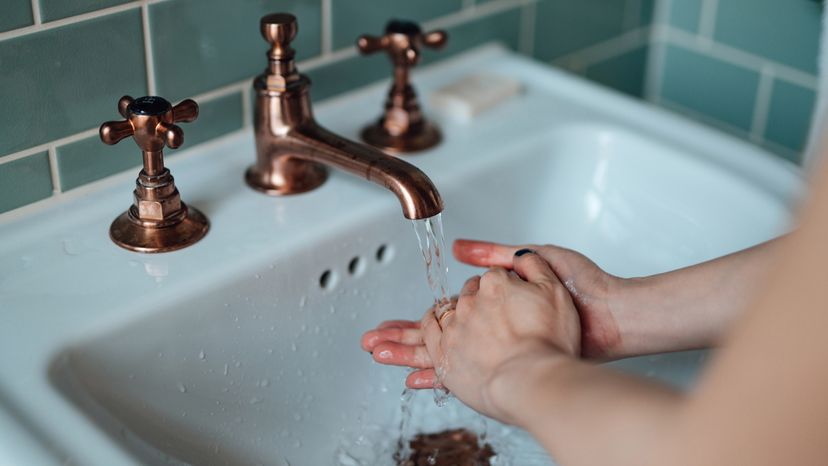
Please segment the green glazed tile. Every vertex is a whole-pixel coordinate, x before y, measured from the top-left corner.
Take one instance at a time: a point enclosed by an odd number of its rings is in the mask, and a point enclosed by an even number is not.
[[[65,0],[40,0],[40,7],[42,19],[45,22],[51,21],[93,11],[129,2],[130,0],[73,0],[69,1]]]
[[[778,80],[774,82],[766,127],[764,136],[767,140],[792,150],[796,153],[801,153],[804,148],[808,134],[815,100],[815,91],[784,81]]]
[[[292,45],[299,60],[320,54],[321,5],[319,0],[241,0],[230,2],[223,0],[176,0],[150,5],[150,23],[158,94],[172,100],[180,99],[252,77],[264,70],[267,64],[266,53],[269,46],[260,35],[259,21],[262,16],[275,12],[290,12],[298,18],[299,32]]]
[[[462,0],[383,0],[379,1],[349,0],[332,0],[332,34],[333,48],[337,49],[354,45],[358,37],[363,34],[382,35],[386,24],[391,19],[400,19],[421,22],[457,11],[462,8]]]
[[[57,148],[57,161],[62,190],[67,191],[105,177],[131,168],[138,169],[142,163],[140,150],[132,140],[125,139],[113,146],[106,146],[97,135]],[[242,125],[242,108],[240,92],[200,104],[199,118],[194,122],[181,124],[185,137],[185,142],[182,148],[190,148],[202,142],[239,129]],[[165,156],[174,155],[175,151],[166,148]],[[119,117],[113,112],[112,119]]]
[[[641,0],[640,13],[640,26],[646,26],[652,24],[654,17],[655,4],[655,0]]]
[[[661,97],[666,100],[743,130],[749,130],[752,122],[755,99],[759,78],[756,72],[675,46],[668,46],[666,52]]]
[[[488,16],[454,26],[446,29],[449,38],[445,47],[439,51],[427,50],[423,53],[422,63],[425,65],[437,61],[442,60],[456,54],[485,43],[494,41],[499,42],[514,50],[518,47],[520,32],[520,20],[521,12],[519,8],[514,8],[500,13]],[[388,73],[390,77],[390,67]]]
[[[744,50],[797,68],[810,73],[816,72],[821,20],[821,5],[817,2],[806,0],[728,0],[718,2],[718,7],[715,34],[715,40]]]
[[[105,145],[97,135],[72,143],[58,147],[56,151],[58,172],[60,178],[62,191],[68,191],[88,183],[131,168],[138,170],[142,163],[141,151],[131,138],[127,138],[112,146]],[[115,120],[119,116],[115,114],[110,117]]]
[[[43,152],[6,163],[0,165],[0,213],[5,212],[48,197],[52,195],[52,184],[48,157],[47,153]]]
[[[0,16],[0,32],[6,31],[23,27],[28,26],[33,24],[32,6],[30,0],[6,0],[2,8],[3,12]]]
[[[625,32],[625,2],[616,0],[541,0],[537,5],[534,44],[535,57],[544,61],[549,61],[614,37]]]
[[[633,96],[642,97],[648,52],[648,47],[640,47],[633,50],[592,65],[585,70],[585,77]]]
[[[702,0],[675,0],[670,3],[669,18],[669,25],[694,33],[698,32],[702,5]]]
[[[315,102],[338,94],[349,91],[378,80],[391,77],[392,71],[390,62],[385,54],[375,54],[367,56],[359,56],[310,70],[306,73],[312,81],[311,95]],[[501,13],[458,25],[447,29],[449,39],[446,47],[438,51],[424,50],[420,67],[441,60],[480,44],[490,41],[499,41],[514,49],[517,47],[519,35],[520,13],[518,9],[512,9]]]
[[[4,108],[0,115],[0,126],[3,136],[0,140],[0,155],[17,151],[98,126],[101,122],[114,116],[118,99],[126,93],[136,96],[146,94],[146,79],[140,11],[136,9],[15,38],[0,42],[0,99]]]

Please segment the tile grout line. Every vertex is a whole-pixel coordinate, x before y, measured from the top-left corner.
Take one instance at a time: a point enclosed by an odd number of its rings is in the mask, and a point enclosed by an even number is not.
[[[424,22],[422,26],[425,29],[446,28],[458,25],[465,22],[475,20],[531,4],[535,3],[535,0],[497,0],[481,5],[475,4],[472,8],[459,10],[456,12]]]
[[[33,25],[4,32],[0,32],[0,41],[6,40],[56,28],[77,23],[88,20],[135,9],[140,7],[142,3],[136,1],[130,3],[108,7],[103,9],[81,14],[43,23]]]
[[[52,146],[56,147],[76,142],[89,137],[98,133],[98,128],[93,128],[84,131],[51,141],[23,150],[6,155],[0,157],[0,165],[32,155],[40,152],[47,151]]]
[[[48,156],[51,178],[52,183],[53,187],[53,195],[62,192],[61,182],[58,167],[56,151],[56,147],[53,145],[48,148]]]
[[[636,29],[634,28],[640,27],[640,20],[642,5],[642,0],[627,0],[624,7],[623,14],[622,12],[623,18],[622,22],[624,30]]]
[[[332,0],[322,0],[321,5],[321,54],[324,56],[330,54],[332,50]]]
[[[709,47],[701,46],[695,36],[679,29],[668,26],[663,26],[663,34],[667,42],[697,52],[705,54],[726,62],[756,71],[761,72],[763,66],[772,66],[776,77],[794,83],[812,90],[816,90],[817,82],[816,76],[794,68],[718,42],[712,41]]]
[[[40,7],[40,0],[31,0],[31,6],[33,18],[34,25],[38,25],[42,24],[42,13]]]
[[[154,56],[153,52],[149,14],[149,7],[147,3],[141,5],[142,25],[144,40],[143,40],[146,70],[147,88],[149,95],[156,95],[157,91],[155,78],[154,65]]]
[[[567,68],[576,64],[578,69],[587,67],[591,65],[620,55],[646,43],[649,36],[650,27],[642,27],[622,34],[607,40],[579,50],[553,60],[551,63],[555,65]]]
[[[518,48],[520,52],[527,56],[533,56],[534,52],[534,43],[537,3],[532,3],[522,7],[520,15],[520,34]]]
[[[758,143],[762,143],[764,139],[764,134],[767,127],[768,118],[773,89],[774,71],[772,67],[768,66],[764,66],[760,75],[760,80],[757,88],[756,101],[754,107],[749,139],[753,142]]]
[[[464,9],[471,9],[475,8],[476,5],[475,0],[463,0],[461,8]]]
[[[660,96],[663,84],[663,72],[666,55],[666,47],[664,39],[661,34],[661,25],[668,21],[672,5],[670,0],[657,0],[651,23],[651,28],[648,40],[650,47],[648,54],[646,75],[644,85],[644,100],[656,103],[660,102]]]
[[[251,86],[246,86],[241,90],[242,106],[242,128],[248,128],[252,126],[252,111],[250,102],[252,97],[251,94]]]
[[[714,39],[715,28],[718,10],[718,0],[703,0],[700,14],[698,34],[700,40],[707,45],[711,45]]]

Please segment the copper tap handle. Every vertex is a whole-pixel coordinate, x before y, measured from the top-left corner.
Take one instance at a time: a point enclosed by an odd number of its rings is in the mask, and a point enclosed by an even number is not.
[[[174,149],[180,147],[184,141],[183,130],[174,123],[179,122],[192,122],[198,117],[198,106],[196,102],[190,99],[186,99],[174,107],[166,100],[160,97],[150,96],[134,99],[129,96],[123,96],[118,103],[118,112],[126,119],[121,121],[110,121],[102,124],[99,131],[101,140],[105,143],[110,145],[114,144],[131,135],[144,154],[144,170],[147,174],[154,175],[162,172],[164,168],[162,151],[165,145]]]
[[[357,45],[362,54],[371,54],[383,50],[387,51],[389,56],[396,66],[414,66],[419,60],[420,48],[424,47],[439,49],[446,44],[448,36],[445,31],[439,30],[423,33],[419,25],[408,21],[392,20],[387,24],[384,35],[380,37],[368,35],[363,35],[358,38]]]
[[[288,60],[292,59],[295,53],[290,44],[295,38],[298,31],[298,26],[296,17],[291,14],[285,13],[275,13],[264,16],[260,20],[260,30],[261,34],[266,41],[271,44],[271,48],[267,55],[273,60]]]

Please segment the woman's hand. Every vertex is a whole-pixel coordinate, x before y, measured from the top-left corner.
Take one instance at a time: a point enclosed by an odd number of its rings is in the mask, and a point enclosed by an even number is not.
[[[611,359],[622,354],[620,330],[611,310],[612,295],[622,286],[623,280],[606,273],[584,255],[571,250],[550,245],[542,246],[516,246],[469,240],[456,240],[452,251],[459,261],[481,267],[501,267],[508,270],[512,270],[514,252],[524,248],[530,248],[547,261],[553,271],[570,293],[579,314],[582,330],[581,355],[588,358]],[[365,333],[362,339],[362,346],[364,350],[372,353],[375,360],[379,363],[406,366],[421,369],[433,368],[433,364],[424,347],[419,322],[395,320],[381,323],[377,328]],[[413,372],[407,379],[407,386],[414,388],[430,388],[434,382],[433,371]]]
[[[455,310],[450,310],[438,320],[432,311],[427,312],[421,322],[422,337],[427,351],[427,358],[434,362],[441,383],[466,404],[483,413],[507,422],[511,421],[509,411],[502,409],[510,394],[510,386],[521,381],[520,370],[515,369],[531,362],[579,356],[581,349],[581,330],[578,314],[569,292],[559,280],[546,261],[534,251],[523,249],[513,256],[513,273],[499,267],[492,268],[480,277],[473,277],[467,281],[460,293]]]
[[[579,313],[582,331],[581,354],[585,358],[611,359],[622,353],[620,331],[611,307],[615,294],[623,286],[623,280],[605,272],[587,257],[575,251],[551,245],[532,245],[516,246],[470,240],[456,240],[453,246],[453,253],[459,261],[475,266],[513,268],[513,254],[520,249],[528,248],[533,250],[548,263],[552,270],[570,293],[573,301]]]

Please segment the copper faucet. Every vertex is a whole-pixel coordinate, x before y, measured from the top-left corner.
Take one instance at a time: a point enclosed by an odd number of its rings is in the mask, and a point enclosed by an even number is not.
[[[386,51],[394,68],[394,79],[385,103],[385,111],[378,121],[366,127],[361,134],[363,140],[372,145],[393,153],[404,153],[421,151],[437,145],[441,140],[441,134],[438,128],[424,118],[414,88],[410,83],[409,70],[419,62],[422,47],[440,49],[446,44],[447,34],[441,30],[423,33],[419,25],[409,21],[392,20],[386,25],[385,34],[381,37],[362,35],[357,42],[358,49],[364,54],[371,54],[382,50]]]
[[[160,97],[151,96],[134,99],[126,95],[118,101],[118,111],[125,120],[104,122],[100,128],[100,138],[105,144],[112,145],[131,135],[143,153],[143,167],[136,181],[133,205],[113,221],[110,228],[110,238],[118,245],[132,251],[151,253],[173,251],[193,244],[205,236],[209,228],[209,222],[202,213],[182,202],[170,171],[164,165],[163,147],[177,148],[183,144],[183,130],[174,123],[194,121],[198,115],[198,106],[195,101],[188,99],[173,107],[168,101]]]
[[[296,70],[294,59],[295,52],[289,45],[295,37],[298,29],[296,17],[285,13],[265,15],[260,22],[261,35],[272,45],[267,53],[269,64],[264,73],[256,77],[253,84],[256,94],[254,121],[257,155],[256,163],[247,170],[246,181],[253,189],[272,195],[286,195],[309,191],[321,185],[327,178],[326,165],[335,167],[385,187],[396,195],[402,207],[404,216],[410,219],[421,219],[436,215],[443,210],[442,199],[430,179],[416,167],[373,148],[341,137],[321,127],[313,118],[309,93],[310,80]]]

